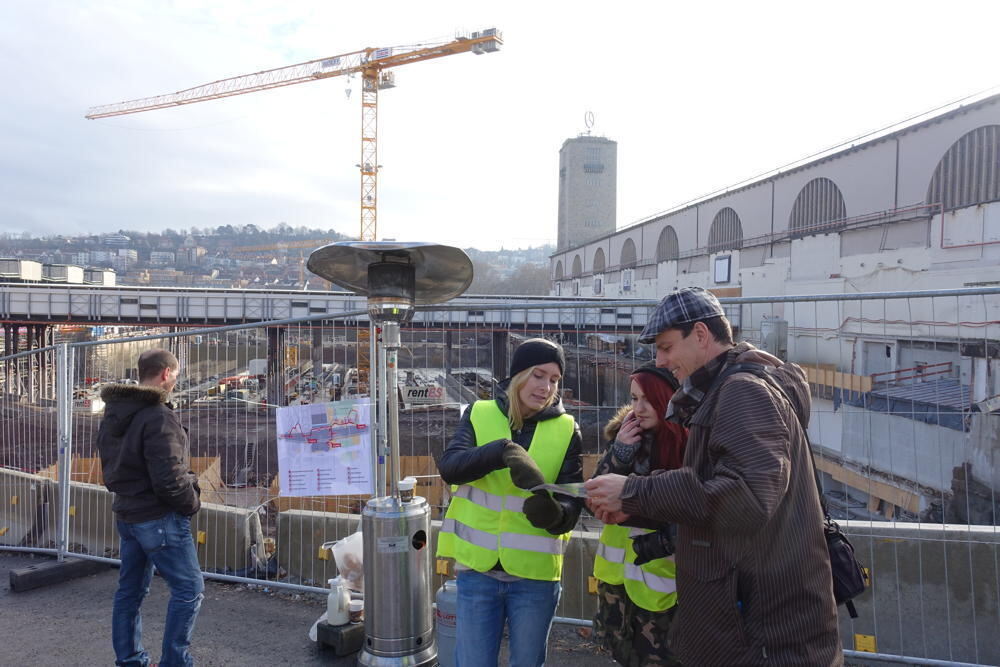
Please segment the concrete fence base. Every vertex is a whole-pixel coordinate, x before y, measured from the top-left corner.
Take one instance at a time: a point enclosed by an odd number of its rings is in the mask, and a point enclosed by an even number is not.
[[[1000,665],[1000,591],[997,587],[996,573],[1000,567],[1000,531],[991,526],[978,526],[855,521],[838,522],[853,544],[859,560],[869,568],[872,586],[854,601],[860,618],[852,619],[841,607],[840,624],[844,648],[850,650],[874,650],[879,653],[992,665]],[[976,581],[975,573],[984,575]]]
[[[11,469],[0,469],[0,545],[44,548],[50,546],[49,542],[56,529],[56,486],[50,480],[34,475]]]
[[[854,601],[860,618],[852,619],[841,607],[840,628],[844,649],[925,659],[1000,665],[1000,591],[996,584],[996,572],[1000,570],[1000,532],[995,527],[885,522],[845,521],[840,523],[871,575],[872,587]],[[276,560],[284,576],[280,583],[325,588],[327,580],[338,575],[334,558],[322,545],[345,537],[359,529],[361,515],[292,509],[277,513]],[[46,549],[57,543],[59,495],[55,481],[11,469],[0,469],[0,546]],[[235,575],[267,560],[260,517],[255,510],[205,503],[191,524],[203,570]],[[111,494],[101,486],[74,482],[69,485],[69,555],[76,553],[117,558],[118,539],[111,510]],[[598,607],[591,574],[599,533],[573,531],[566,555],[562,580],[563,592],[557,615],[569,619],[591,619]],[[435,560],[434,589],[454,573],[453,563]],[[440,521],[432,521],[430,549],[436,551]]]

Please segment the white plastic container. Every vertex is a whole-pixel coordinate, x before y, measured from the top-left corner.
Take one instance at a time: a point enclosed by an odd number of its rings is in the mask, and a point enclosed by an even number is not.
[[[327,616],[327,622],[331,625],[344,625],[350,622],[350,593],[346,583],[339,577],[329,579],[330,591],[328,595]]]

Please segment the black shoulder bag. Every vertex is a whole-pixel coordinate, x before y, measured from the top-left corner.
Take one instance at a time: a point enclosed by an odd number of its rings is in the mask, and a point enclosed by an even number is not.
[[[851,618],[857,618],[858,614],[852,600],[865,591],[870,582],[866,569],[857,559],[853,545],[841,531],[839,525],[831,519],[824,497],[812,447],[808,446],[812,461],[815,482],[824,517],[824,531],[830,558],[834,597],[838,605],[844,605]],[[771,367],[752,363],[742,363],[729,366],[719,380],[720,384],[725,377],[738,372],[747,372],[763,379],[783,397],[789,404],[794,405],[782,387],[771,375]],[[806,425],[800,421],[804,434],[808,434]]]

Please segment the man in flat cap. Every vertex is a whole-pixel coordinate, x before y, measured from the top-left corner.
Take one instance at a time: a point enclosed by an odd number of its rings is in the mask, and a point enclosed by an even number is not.
[[[670,646],[684,665],[841,665],[843,661],[822,513],[806,431],[810,407],[809,387],[802,370],[746,343],[734,344],[731,326],[715,296],[701,288],[691,287],[675,291],[663,298],[638,340],[656,345],[656,365],[670,370],[682,384],[668,405],[666,417],[690,429],[682,467],[645,476],[604,475],[586,482],[591,506],[613,522],[637,515],[678,525],[676,548],[678,610],[671,629]]]

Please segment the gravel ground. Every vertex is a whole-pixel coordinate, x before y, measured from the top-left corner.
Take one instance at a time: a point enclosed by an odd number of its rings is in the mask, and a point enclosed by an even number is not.
[[[49,558],[0,550],[0,658],[3,667],[35,664],[89,667],[114,664],[110,640],[111,600],[116,587],[117,570],[111,568],[98,574],[26,592],[12,593],[9,586],[9,572]],[[306,633],[325,608],[325,598],[208,581],[205,598],[197,623],[192,650],[198,666],[356,665],[356,656],[339,657],[309,640]],[[548,665],[584,667],[615,664],[602,655],[573,626],[555,625],[550,640]],[[156,578],[143,608],[144,636],[154,658],[158,657],[168,593],[164,583]]]

